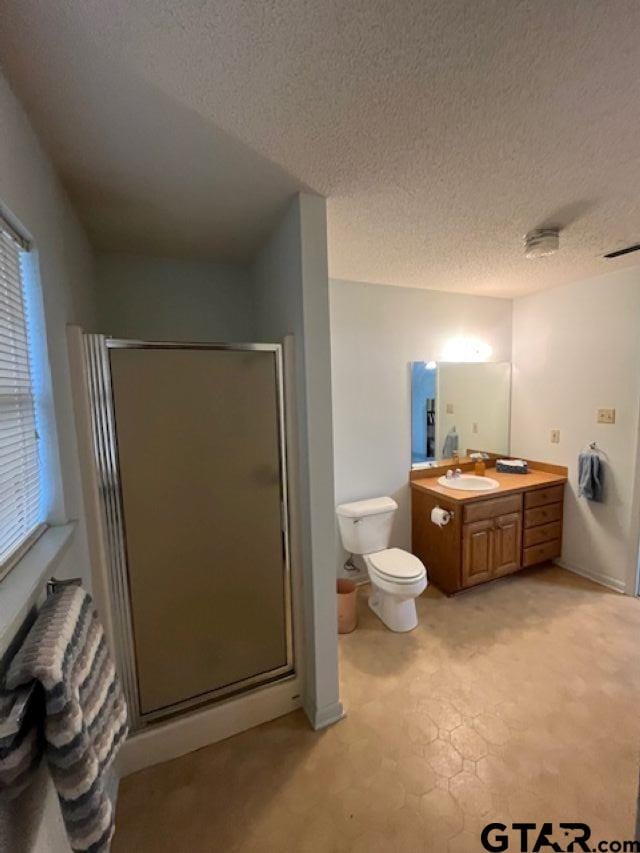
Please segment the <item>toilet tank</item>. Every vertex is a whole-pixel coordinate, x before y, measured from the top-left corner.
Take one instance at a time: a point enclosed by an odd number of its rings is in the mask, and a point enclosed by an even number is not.
[[[386,549],[389,543],[394,515],[397,509],[397,504],[391,497],[381,497],[338,505],[336,509],[343,548],[352,554],[367,554]]]

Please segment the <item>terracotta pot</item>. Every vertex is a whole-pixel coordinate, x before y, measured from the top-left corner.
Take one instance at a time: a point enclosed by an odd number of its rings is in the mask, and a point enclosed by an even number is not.
[[[357,625],[357,586],[351,581],[347,579],[337,579],[337,586],[338,632],[342,634],[353,632]]]

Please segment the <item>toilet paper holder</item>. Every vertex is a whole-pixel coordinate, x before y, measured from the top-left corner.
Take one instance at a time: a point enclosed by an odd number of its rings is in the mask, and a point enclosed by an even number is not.
[[[450,523],[455,517],[455,512],[456,511],[442,508],[440,505],[436,504],[432,511],[431,515],[431,519],[434,524],[441,527]],[[440,510],[445,516],[441,523],[436,521],[433,517],[434,510]]]
[[[443,511],[448,513],[450,520],[452,520],[455,516],[455,511],[453,510],[444,509]],[[439,506],[441,505],[436,505],[437,510],[438,509],[442,509],[443,508]]]

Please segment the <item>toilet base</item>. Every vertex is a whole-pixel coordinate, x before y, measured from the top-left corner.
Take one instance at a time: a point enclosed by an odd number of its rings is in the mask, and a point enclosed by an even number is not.
[[[372,592],[368,600],[369,607],[388,628],[395,632],[407,632],[416,628],[418,624],[417,612],[414,597],[405,598],[382,591],[372,583]]]

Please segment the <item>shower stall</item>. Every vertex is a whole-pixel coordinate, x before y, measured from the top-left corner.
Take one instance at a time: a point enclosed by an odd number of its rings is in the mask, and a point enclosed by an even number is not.
[[[294,674],[282,349],[280,344],[192,344],[125,340],[84,333],[84,366],[89,396],[93,448],[117,654],[134,728],[189,708],[234,695]]]

